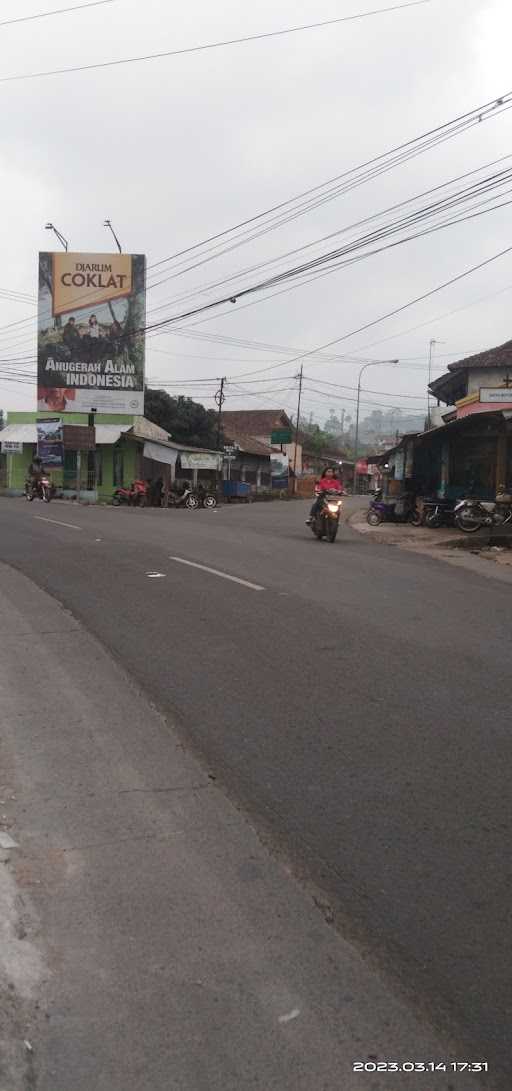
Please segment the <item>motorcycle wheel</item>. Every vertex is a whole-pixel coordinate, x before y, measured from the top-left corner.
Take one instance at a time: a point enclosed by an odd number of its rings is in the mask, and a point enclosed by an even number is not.
[[[50,491],[47,487],[43,486],[42,489],[42,498],[43,502],[48,503],[49,503],[51,498]]]
[[[32,490],[30,489],[26,489],[25,493],[25,497],[28,502],[32,502],[34,498],[34,495]]]
[[[482,521],[467,521],[467,515],[461,514],[455,517],[456,526],[465,533],[474,533],[480,529],[484,525]]]
[[[212,509],[217,506],[217,501],[216,497],[212,494],[207,494],[204,499],[204,507]]]
[[[193,510],[199,508],[199,503],[198,498],[193,495],[189,495],[186,500],[185,505],[189,510]]]
[[[114,496],[112,500],[112,505],[115,506],[120,506],[121,502],[120,498],[118,496]]]
[[[366,517],[367,523],[371,526],[376,526],[381,524],[383,520],[381,514],[374,510],[369,510]]]
[[[327,535],[329,543],[333,543],[336,539],[339,525],[337,519],[333,519],[329,521]]]
[[[432,529],[441,527],[442,523],[442,515],[432,512],[426,515],[425,520],[426,525]]]
[[[316,538],[320,541],[323,539],[325,531],[323,519],[314,519],[312,526],[312,531]]]

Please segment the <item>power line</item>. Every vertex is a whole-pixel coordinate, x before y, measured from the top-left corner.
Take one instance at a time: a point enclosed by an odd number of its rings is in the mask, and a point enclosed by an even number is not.
[[[477,201],[484,193],[499,189],[512,181],[512,168],[505,168],[453,193],[445,195],[438,200],[381,225],[343,246],[320,255],[301,265],[284,270],[263,282],[267,287],[289,277],[301,275],[321,266],[332,263],[340,256],[351,253],[376,241],[387,238],[409,227],[440,215],[465,204],[474,211],[500,195],[496,194],[481,201]],[[388,213],[412,204],[424,197],[433,194],[475,174],[489,166],[512,157],[508,155],[501,159],[482,166],[387,208],[362,220],[357,221],[308,244],[240,271],[220,280],[184,293],[153,308],[148,313],[153,314],[174,304],[230,283],[237,279],[311,248],[339,235],[347,233],[374,220],[382,219]],[[462,222],[462,217],[454,220],[442,220],[430,230]],[[502,206],[495,205],[480,214]],[[331,265],[332,271],[339,267],[339,263]],[[509,194],[510,190],[504,190],[501,196]],[[409,241],[409,236],[402,241]]]
[[[428,298],[494,262],[512,251],[512,245],[455,276],[449,280],[419,296],[356,329],[285,361],[280,364],[274,365],[261,369],[261,373],[283,366],[289,366],[319,353],[388,319],[416,304]]]
[[[37,20],[44,18],[79,11],[88,8],[110,4],[117,0],[89,0],[89,2],[80,4],[76,6],[39,13],[7,20],[0,22],[0,27]]]
[[[5,77],[0,78],[0,82],[9,82],[102,69],[110,67],[142,62],[200,52],[288,35],[311,30],[319,29],[338,24],[355,21],[430,3],[430,0],[411,0],[409,2],[356,14],[294,27],[216,42],[203,44],[170,51],[166,51],[109,61],[38,72]]]
[[[237,231],[301,201],[314,194],[319,194],[330,186],[335,188],[317,200],[317,204],[308,202],[298,208],[296,215],[302,215],[326,200],[339,196],[339,184],[360,172],[361,177],[350,182],[350,188],[372,178],[453,137],[509,108],[512,91],[498,97],[400,144],[305,191],[283,202],[277,204],[233,226],[203,240],[149,266],[148,271],[173,261]]]

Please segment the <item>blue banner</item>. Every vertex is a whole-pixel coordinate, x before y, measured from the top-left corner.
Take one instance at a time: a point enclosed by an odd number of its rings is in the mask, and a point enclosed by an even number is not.
[[[64,456],[62,422],[61,418],[45,418],[37,420],[37,451],[44,467],[53,468],[59,468],[63,466]]]

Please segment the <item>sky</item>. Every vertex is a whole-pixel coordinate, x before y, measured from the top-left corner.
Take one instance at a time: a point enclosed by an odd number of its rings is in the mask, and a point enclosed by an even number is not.
[[[216,300],[305,259],[300,254],[245,272],[500,158],[511,157],[473,177],[481,178],[512,166],[512,111],[507,111],[254,240],[218,256],[220,242],[175,255],[511,90],[509,53],[512,19],[509,0],[440,0],[352,21],[210,50],[42,78],[5,81],[9,77],[174,50],[358,14],[389,5],[390,0],[270,0],[243,6],[233,0],[188,0],[187,5],[169,5],[166,0],[119,0],[82,9],[72,0],[2,0],[0,19],[2,49],[0,183],[3,202],[0,289],[0,409],[35,409],[37,253],[60,245],[44,225],[53,222],[77,252],[109,252],[114,242],[103,222],[110,218],[125,251],[148,255],[148,324],[171,317],[176,321],[147,336],[146,377],[149,384],[194,397],[210,408],[221,376],[227,376],[225,408],[282,408],[296,413],[299,366],[304,368],[302,412],[322,424],[333,410],[354,417],[359,370],[366,361],[399,360],[398,364],[379,363],[363,372],[362,411],[391,407],[425,414],[429,343],[434,338],[433,374],[440,374],[449,362],[511,339],[512,252],[415,305],[359,334],[353,332],[512,245],[511,205],[411,241],[306,283],[291,282],[181,320],[183,312]],[[68,6],[77,11],[5,25],[1,23]],[[342,235],[304,251],[306,260],[345,240]],[[310,351],[334,341],[325,358]]]

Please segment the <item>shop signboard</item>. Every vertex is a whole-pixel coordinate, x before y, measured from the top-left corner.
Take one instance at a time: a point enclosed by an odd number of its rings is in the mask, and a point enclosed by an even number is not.
[[[271,470],[271,484],[273,489],[287,489],[288,485],[288,478],[289,470],[288,457],[284,452],[272,451],[270,456]]]
[[[506,388],[480,388],[480,402],[489,404],[491,403],[512,405],[512,389]]]
[[[38,409],[61,413],[75,412],[144,415],[145,303],[145,255],[76,253],[60,252],[39,254],[38,359]]]
[[[282,428],[271,432],[271,444],[273,445],[290,444],[292,441],[292,434],[291,429]]]
[[[21,442],[5,440],[6,441],[1,441],[1,449],[3,454],[8,454],[12,455],[17,454],[23,454],[23,443]]]
[[[90,451],[95,450],[95,426],[63,425],[63,444],[65,450],[86,451]]]
[[[196,469],[212,470],[219,471],[222,461],[222,455],[211,452],[180,452],[180,460],[182,469]]]
[[[43,466],[55,469],[63,466],[64,457],[63,454],[63,433],[62,420],[59,418],[45,418],[36,420],[37,436],[37,452]]]

